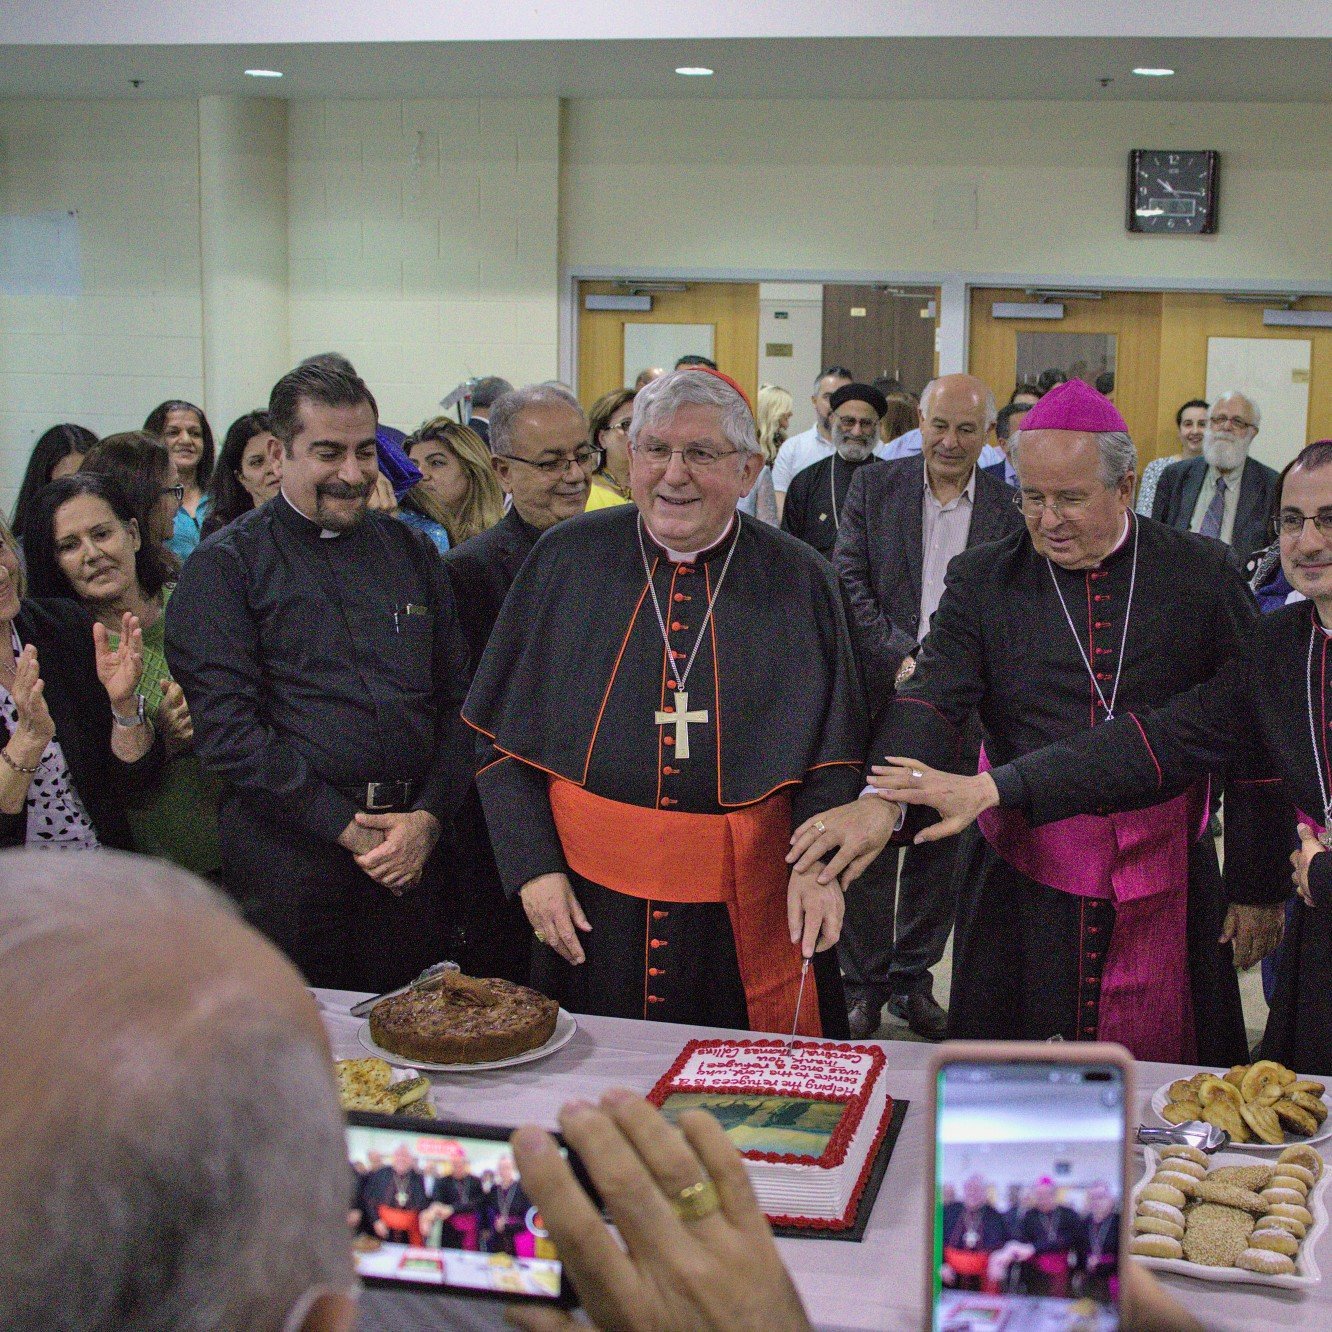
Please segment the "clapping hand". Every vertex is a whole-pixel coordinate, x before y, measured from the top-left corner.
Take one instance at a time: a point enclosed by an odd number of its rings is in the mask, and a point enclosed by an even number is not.
[[[36,647],[28,644],[16,658],[14,679],[10,689],[17,713],[17,724],[9,742],[15,762],[27,767],[36,765],[56,732],[44,696],[44,684],[41,678]]]
[[[183,690],[175,681],[168,679],[163,686],[161,702],[156,713],[156,723],[163,736],[168,753],[172,755],[191,748],[193,738],[193,725]]]
[[[113,710],[120,716],[128,716],[136,710],[135,693],[143,672],[143,639],[139,618],[126,611],[122,618],[122,627],[117,647],[112,649],[107,629],[101,623],[94,623],[93,630],[97,674],[106,691]]]

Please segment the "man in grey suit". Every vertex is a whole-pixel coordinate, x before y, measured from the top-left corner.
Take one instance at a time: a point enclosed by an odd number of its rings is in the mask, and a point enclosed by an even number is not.
[[[914,657],[940,598],[949,561],[962,550],[1007,536],[1024,525],[1005,481],[980,471],[976,464],[996,415],[993,395],[979,378],[958,374],[941,377],[928,385],[921,398],[922,454],[860,470],[849,487],[833,560],[852,607],[855,633],[872,709],[882,704],[914,668]],[[933,999],[930,968],[941,959],[957,904],[952,882],[955,838],[905,850],[897,885],[895,855],[881,855],[848,893],[839,956],[847,989],[852,1035],[862,1037],[877,1030],[884,1002],[919,1035],[936,1041],[943,1037],[947,1014]],[[979,749],[977,734],[961,737],[973,766]]]
[[[1176,528],[1215,538],[1230,546],[1241,567],[1255,551],[1270,544],[1269,520],[1279,478],[1275,470],[1247,456],[1259,428],[1261,415],[1258,405],[1244,394],[1232,391],[1219,396],[1211,408],[1201,456],[1171,465],[1161,473],[1153,503],[1152,518]]]

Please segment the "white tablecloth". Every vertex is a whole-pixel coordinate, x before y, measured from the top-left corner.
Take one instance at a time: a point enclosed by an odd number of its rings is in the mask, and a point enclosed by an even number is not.
[[[777,1241],[816,1327],[827,1329],[917,1329],[921,1327],[926,1245],[926,1155],[930,1130],[925,1069],[932,1047],[912,1042],[883,1042],[888,1058],[887,1087],[894,1097],[911,1103],[862,1243],[816,1239]],[[497,1125],[535,1122],[554,1129],[558,1106],[573,1098],[593,1099],[606,1089],[619,1086],[645,1093],[663,1074],[688,1039],[749,1034],[580,1015],[578,1032],[565,1048],[540,1061],[497,1072],[432,1075],[435,1102],[446,1118]],[[1270,1332],[1274,1328],[1332,1329],[1332,1295],[1325,1284],[1308,1293],[1281,1292],[1255,1287],[1203,1282],[1166,1274],[1162,1282],[1210,1327]],[[479,1302],[365,1292],[363,1328],[500,1327],[504,1324]],[[362,1022],[347,1015],[346,1007],[365,996],[337,991],[316,992],[336,1057],[364,1056],[357,1034]],[[1196,1070],[1146,1062],[1136,1068],[1141,1122],[1150,1119],[1147,1101],[1157,1085]],[[1319,1247],[1319,1267],[1332,1269],[1326,1234]]]

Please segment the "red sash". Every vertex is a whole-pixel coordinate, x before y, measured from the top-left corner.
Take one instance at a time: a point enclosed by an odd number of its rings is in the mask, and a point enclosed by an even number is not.
[[[420,1228],[418,1211],[381,1204],[377,1210],[379,1220],[392,1232],[405,1232],[409,1235],[408,1243],[415,1247],[422,1247],[423,1240]]]
[[[991,1254],[986,1251],[959,1249],[945,1245],[943,1252],[943,1260],[960,1278],[975,1278],[980,1280],[982,1293],[997,1293],[998,1285],[988,1277],[988,1267]]]
[[[757,803],[718,815],[686,813],[640,807],[606,799],[564,779],[552,778],[549,790],[552,811],[567,863],[576,873],[615,892],[642,899],[682,903],[725,902],[729,912],[751,1029],[788,1034],[799,994],[801,950],[790,941],[786,910],[791,804],[786,790]],[[812,974],[799,1012],[798,1035],[821,1036],[817,987]]]

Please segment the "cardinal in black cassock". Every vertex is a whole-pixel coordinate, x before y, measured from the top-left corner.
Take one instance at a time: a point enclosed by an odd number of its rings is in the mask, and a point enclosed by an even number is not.
[[[622,506],[572,519],[544,534],[513,584],[468,698],[463,717],[485,737],[485,756],[478,783],[505,888],[513,894],[545,875],[566,874],[591,931],[578,934],[587,960],[573,967],[541,949],[535,983],[576,1011],[790,1033],[798,1012],[801,1033],[844,1034],[846,1014],[833,951],[818,952],[801,999],[801,950],[789,939],[786,854],[792,823],[853,797],[858,788],[867,720],[841,600],[830,568],[807,547],[734,511],[761,459],[749,444],[754,424],[739,389],[706,372],[682,369],[640,391],[631,430],[636,508]]]
[[[956,558],[917,670],[881,721],[873,750],[949,770],[961,726],[975,708],[986,736],[983,758],[1009,808],[987,811],[963,836],[958,865],[960,888],[949,1035],[973,1038],[1119,1039],[1139,1058],[1225,1065],[1248,1057],[1231,946],[1217,943],[1227,926],[1257,921],[1287,893],[1253,843],[1253,785],[1226,785],[1226,875],[1224,891],[1212,839],[1204,836],[1208,807],[1207,780],[1166,779],[1117,807],[1104,797],[1083,818],[1059,820],[1014,784],[1008,764],[1056,741],[1098,729],[1114,714],[1149,712],[1210,677],[1239,652],[1257,618],[1253,600],[1219,545],[1131,514],[1132,468],[1112,487],[1100,480],[1104,459],[1095,437],[1125,432],[1114,405],[1075,380],[1044,398],[1025,420],[1016,462],[1026,499],[1028,531]],[[923,825],[913,813],[903,828],[908,837]],[[1111,536],[1096,551],[1094,536],[1103,527]]]

